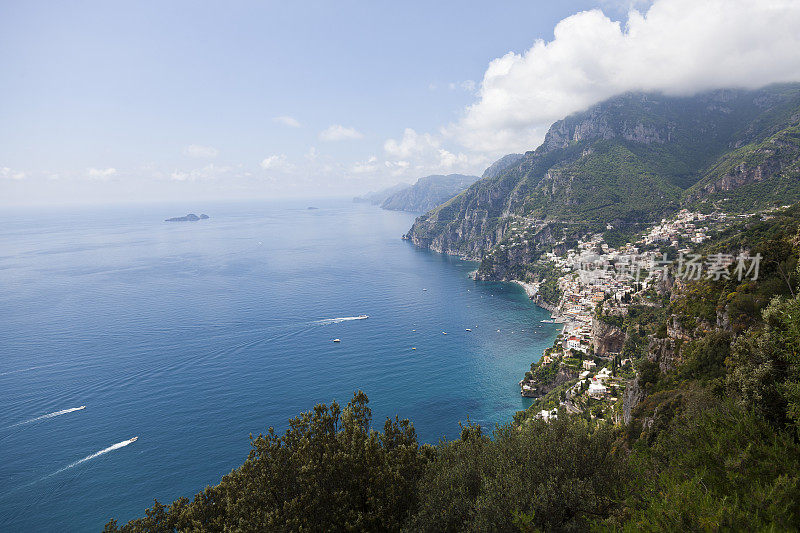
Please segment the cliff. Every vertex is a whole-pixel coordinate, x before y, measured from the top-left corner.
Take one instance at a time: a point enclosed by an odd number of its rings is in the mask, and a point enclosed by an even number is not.
[[[408,189],[411,185],[405,183],[401,183],[378,191],[370,192],[361,196],[353,198],[353,202],[360,203],[368,203],[372,205],[381,205],[387,198],[396,193],[403,190]]]
[[[738,90],[719,90],[688,97],[635,93],[619,96],[552,124],[541,146],[512,161],[501,172],[491,172],[461,194],[418,218],[405,237],[419,246],[478,260],[512,239],[536,241],[507,257],[508,267],[498,262],[481,270],[483,277],[501,279],[515,266],[532,258],[541,244],[551,244],[591,231],[604,231],[607,224],[623,229],[653,222],[685,205],[724,194],[731,205],[756,195],[762,204],[786,203],[785,198],[800,197],[800,177],[798,173],[798,130],[800,119],[800,84],[772,86],[754,91]]]
[[[425,212],[436,207],[462,192],[480,178],[474,176],[455,174],[448,175],[433,175],[420,178],[415,184],[390,194],[380,205],[383,209],[415,212]]]
[[[544,396],[558,387],[578,378],[578,372],[559,362],[550,363],[559,367],[556,373],[549,379],[545,381],[538,380],[532,377],[524,379],[520,382],[521,390],[521,395],[525,397],[538,398]]]
[[[608,357],[610,353],[617,354],[622,351],[622,347],[625,340],[625,333],[619,328],[613,325],[607,323],[593,316],[592,321],[592,342],[595,354],[601,357]]]
[[[173,217],[164,220],[167,222],[177,222],[190,221],[194,222],[195,221],[204,220],[209,218],[209,216],[205,214],[200,214],[199,216],[193,213],[186,214],[188,215],[177,217]]]
[[[523,154],[509,154],[496,161],[485,170],[480,179],[494,178],[512,166],[525,156]]]

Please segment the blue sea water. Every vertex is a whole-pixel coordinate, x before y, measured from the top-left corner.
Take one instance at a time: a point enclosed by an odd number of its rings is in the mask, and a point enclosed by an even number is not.
[[[193,494],[242,463],[249,449],[248,434],[286,427],[288,419],[320,402],[347,402],[358,388],[368,393],[376,427],[393,415],[411,418],[423,442],[458,436],[458,422],[469,418],[485,426],[510,421],[515,412],[525,407],[516,382],[554,337],[558,326],[539,322],[549,314],[533,305],[516,285],[472,281],[467,274],[477,265],[419,249],[399,238],[412,224],[414,216],[332,199],[314,204],[286,202],[6,211],[0,221],[0,531],[98,531],[110,517],[127,520],[142,514],[155,497],[164,502]],[[201,209],[213,218],[202,222],[166,223],[162,219]],[[84,409],[36,420],[40,416],[86,405]],[[365,314],[366,320],[330,321]]]

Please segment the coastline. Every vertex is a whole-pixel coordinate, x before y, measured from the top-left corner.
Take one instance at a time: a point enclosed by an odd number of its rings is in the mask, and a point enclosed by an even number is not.
[[[530,299],[534,299],[534,298],[538,293],[538,288],[536,285],[518,280],[512,280],[512,283],[516,283],[524,288],[526,293]]]
[[[538,293],[538,285],[518,280],[511,280],[511,282],[523,287],[527,295],[535,304],[551,313],[551,318],[556,320],[560,318],[558,311],[558,306],[549,303],[542,300]]]
[[[552,342],[554,343],[559,334],[563,335],[568,325],[559,311],[559,306],[543,301],[538,290],[538,284],[514,279],[502,281],[506,283],[512,283],[522,287],[525,292],[527,297],[538,307],[547,311],[550,313],[550,320],[557,324],[561,325]],[[526,392],[522,386],[524,380],[519,382],[520,388],[520,393],[523,398],[536,398],[540,395],[532,395]],[[476,280],[477,269],[467,273],[470,279]],[[540,355],[540,360],[545,352]],[[449,256],[454,254],[445,254]]]

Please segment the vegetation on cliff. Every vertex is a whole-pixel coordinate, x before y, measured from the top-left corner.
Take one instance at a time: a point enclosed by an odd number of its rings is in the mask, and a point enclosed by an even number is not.
[[[393,193],[386,197],[380,205],[383,209],[416,212],[425,212],[443,203],[462,192],[480,178],[474,176],[455,174],[448,175],[433,175],[420,178],[416,183]]]
[[[374,431],[365,394],[357,393],[347,407],[321,405],[293,420],[283,437],[271,431],[252,440],[252,451],[243,465],[191,499],[181,498],[167,506],[156,503],[143,517],[122,526],[110,521],[106,531],[236,530],[485,531],[797,530],[800,526],[800,317],[800,205],[768,217],[748,219],[700,248],[703,253],[747,251],[764,255],[758,280],[723,279],[676,282],[659,304],[631,305],[620,326],[627,332],[625,352],[636,361],[637,377],[631,385],[643,392],[631,406],[631,422],[624,424],[592,416],[592,408],[571,416],[562,409],[549,423],[535,417],[533,409],[519,414],[514,423],[496,428],[490,436],[467,421],[458,440],[420,446],[410,421],[386,420],[382,432]]]
[[[689,97],[634,93],[619,96],[552,124],[543,144],[491,178],[482,179],[460,195],[417,219],[407,236],[418,245],[479,260],[518,232],[511,227],[514,220],[524,220],[528,227],[537,227],[542,238],[528,251],[533,257],[541,244],[554,244],[591,232],[606,231],[612,245],[623,243],[635,232],[686,205],[708,210],[716,207],[735,212],[783,205],[800,199],[800,84],[785,84],[754,90],[720,90]],[[504,265],[499,258],[493,262],[499,269],[482,268],[482,276],[502,280],[507,270],[534,259],[510,256]],[[541,224],[549,225],[549,230],[543,233]]]

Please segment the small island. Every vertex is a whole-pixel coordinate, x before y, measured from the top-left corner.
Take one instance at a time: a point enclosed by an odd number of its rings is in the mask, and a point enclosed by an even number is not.
[[[181,217],[176,217],[165,219],[166,222],[176,222],[191,221],[195,221],[209,219],[209,216],[205,214],[200,214],[199,216],[193,213],[190,213]]]

